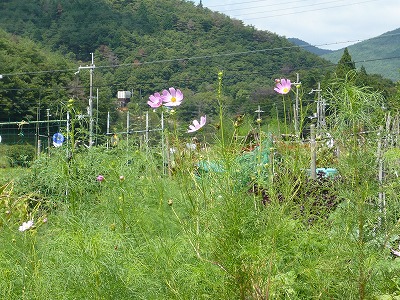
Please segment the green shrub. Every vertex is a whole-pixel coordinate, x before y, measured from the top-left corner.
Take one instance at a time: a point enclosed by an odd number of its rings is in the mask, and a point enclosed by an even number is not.
[[[8,147],[8,145],[6,145],[2,144],[1,146],[0,144],[0,168],[6,168],[10,166],[9,160],[6,154]]]
[[[6,156],[8,157],[11,167],[20,166],[28,167],[33,160],[35,155],[35,147],[29,144],[19,145],[21,144],[17,144],[15,145],[11,145],[7,148],[6,152]]]

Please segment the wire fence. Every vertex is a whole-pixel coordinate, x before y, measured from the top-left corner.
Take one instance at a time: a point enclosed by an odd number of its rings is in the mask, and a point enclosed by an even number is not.
[[[53,133],[59,132],[62,126],[59,121],[49,121],[47,124],[43,123],[39,124],[34,122],[27,122],[23,121],[18,123],[10,122],[4,123],[0,123],[0,131],[1,143],[9,145],[20,144],[28,144],[33,145],[37,144],[38,139],[42,139],[42,145],[47,146],[50,136],[50,141]]]
[[[163,138],[164,122],[163,114],[157,116],[153,115],[149,116],[149,112],[134,115],[126,111],[120,115],[118,120],[111,120],[110,114],[108,114],[106,131],[98,129],[97,123],[94,131],[90,132],[85,123],[79,124],[79,132],[70,133],[72,121],[78,124],[83,118],[70,119],[68,114],[63,120],[43,120],[12,122],[0,122],[0,143],[4,145],[33,145],[38,152],[44,151],[53,146],[53,136],[57,133],[61,133],[66,136],[75,135],[75,142],[88,147],[105,143],[109,146],[115,146],[119,143],[125,141],[131,145],[136,145],[142,147],[148,147],[154,145],[159,145]],[[90,145],[88,140],[89,136],[94,136],[94,143]],[[114,124],[118,123],[118,125],[110,125],[110,123]],[[69,139],[65,139],[65,144]],[[76,145],[67,145],[73,147]]]

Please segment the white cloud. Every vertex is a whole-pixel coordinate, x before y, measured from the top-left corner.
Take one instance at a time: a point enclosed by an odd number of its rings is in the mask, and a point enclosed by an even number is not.
[[[321,1],[309,0],[279,0],[202,0],[203,5],[215,11],[219,11],[237,19],[243,20],[245,24],[253,25],[258,29],[274,32],[282,36],[299,38],[313,45],[318,45],[322,48],[331,49],[338,49],[357,42],[377,36],[400,27],[398,13],[400,9],[400,0],[325,0]]]

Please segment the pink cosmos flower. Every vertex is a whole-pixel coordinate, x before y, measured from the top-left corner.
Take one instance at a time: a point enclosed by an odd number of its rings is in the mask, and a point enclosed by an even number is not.
[[[26,222],[22,222],[24,223],[20,226],[19,227],[19,231],[23,232],[24,231],[28,230],[29,229],[33,226],[34,222],[33,224],[33,220],[30,220]]]
[[[179,89],[175,90],[175,88],[171,87],[170,86],[169,91],[165,90],[163,90],[162,95],[162,99],[164,103],[164,105],[168,107],[172,107],[179,106],[181,103],[183,99],[183,94]]]
[[[193,121],[193,125],[189,125],[189,130],[186,132],[190,133],[194,132],[198,130],[203,127],[206,123],[206,116],[202,116],[200,119],[200,122],[199,122],[196,120]]]
[[[155,93],[149,97],[149,101],[146,103],[152,108],[157,108],[161,106],[163,101],[162,100],[162,96],[157,92]]]
[[[275,88],[273,89],[277,92],[281,94],[286,94],[290,91],[291,87],[291,81],[288,79],[281,79],[280,82],[277,83]]]
[[[102,175],[98,175],[96,179],[97,181],[101,182],[105,180],[105,177]]]

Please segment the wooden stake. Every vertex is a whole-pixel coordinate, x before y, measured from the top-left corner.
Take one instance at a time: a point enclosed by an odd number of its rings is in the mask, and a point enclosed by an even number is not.
[[[316,135],[315,130],[315,126],[316,125],[312,124],[310,126],[310,133],[311,137],[310,140],[311,158],[310,171],[311,177],[312,179],[316,179],[316,139],[315,141]]]

